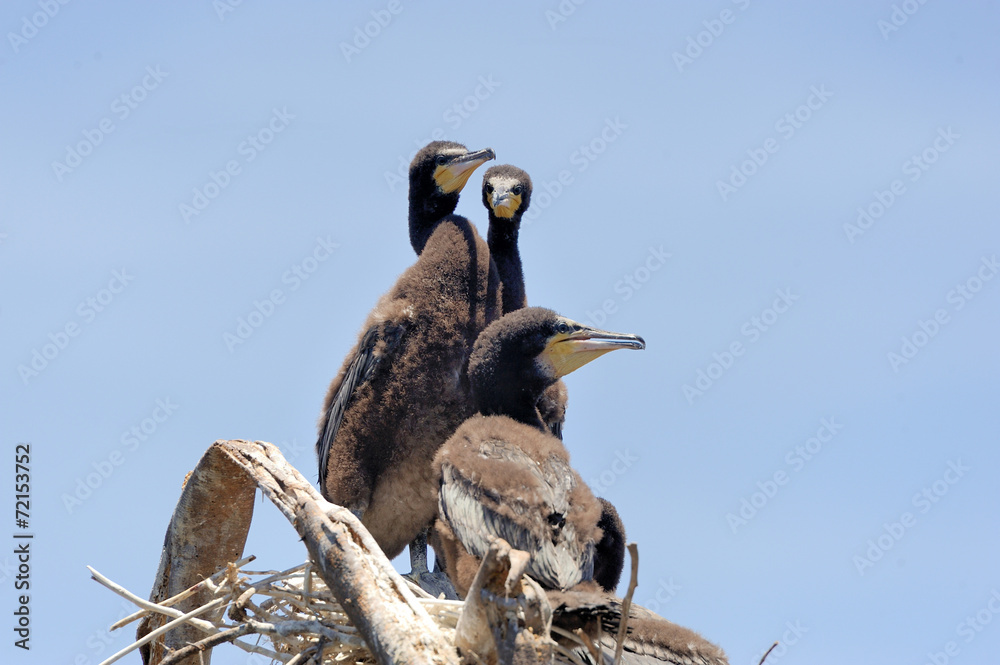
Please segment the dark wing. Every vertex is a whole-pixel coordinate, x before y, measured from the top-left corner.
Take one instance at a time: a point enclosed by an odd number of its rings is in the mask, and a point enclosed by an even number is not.
[[[327,466],[331,445],[337,435],[347,409],[356,390],[370,380],[384,359],[393,354],[405,332],[403,326],[383,323],[370,327],[359,342],[353,359],[345,372],[336,394],[327,413],[323,429],[316,443],[319,465],[319,483],[321,490],[326,484]],[[379,341],[384,341],[384,345],[379,348]]]
[[[508,472],[512,463],[531,480],[516,496],[503,496],[491,487],[490,477],[478,473],[471,478],[464,475],[461,470],[446,461],[442,465],[442,476],[439,497],[440,517],[448,524],[455,536],[470,553],[480,558],[484,557],[493,538],[502,538],[514,548],[528,552],[531,558],[527,573],[544,587],[552,589],[566,589],[593,576],[593,543],[585,540],[566,519],[569,509],[569,496],[576,483],[575,475],[564,461],[553,457],[539,463],[515,445],[505,441],[493,440],[480,444],[479,455],[505,462],[494,467],[499,475]]]

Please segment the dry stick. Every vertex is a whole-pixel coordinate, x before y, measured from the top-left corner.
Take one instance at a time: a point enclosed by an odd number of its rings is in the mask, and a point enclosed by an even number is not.
[[[292,659],[287,662],[286,665],[305,665],[314,655],[318,655],[322,650],[317,646],[311,646],[295,655]],[[319,659],[312,662],[320,663],[323,659],[320,657]]]
[[[133,650],[140,647],[161,634],[169,630],[175,625],[179,625],[185,621],[184,617],[191,617],[215,606],[222,602],[225,598],[219,598],[201,607],[197,608],[186,615],[178,610],[161,606],[136,596],[115,583],[88,566],[95,580],[134,603],[145,608],[144,612],[153,612],[163,614],[177,619],[148,634],[105,661],[100,665],[107,665]],[[249,653],[258,653],[277,660],[281,660],[278,654],[266,649],[236,641],[232,641],[234,645]],[[197,628],[213,635],[218,631],[218,627],[211,622],[195,618],[190,618],[186,621]]]
[[[357,648],[366,646],[360,638],[344,635],[324,625],[319,621],[307,620],[294,620],[277,623],[250,621],[230,630],[217,633],[196,643],[187,646],[172,653],[168,658],[161,661],[160,665],[169,665],[195,653],[208,649],[227,641],[239,645],[235,640],[248,634],[275,635],[286,637],[290,635],[305,634],[314,634],[327,639],[336,639],[346,644]],[[286,658],[276,657],[284,662]]]
[[[152,631],[139,640],[121,650],[101,663],[99,665],[109,665],[123,657],[132,651],[151,641],[160,635],[186,622],[197,615],[209,610],[213,609],[227,602],[225,598],[218,598],[202,606],[169,622],[163,626]],[[213,625],[212,630],[216,629]]]
[[[176,618],[183,617],[184,613],[178,610],[164,607],[135,595],[101,574],[92,567],[86,566],[92,575],[93,579],[126,599],[142,608],[145,613],[153,612]],[[212,633],[217,629],[211,622],[197,619],[191,621],[192,625]],[[197,609],[196,614],[200,612],[204,607]]]
[[[632,597],[637,586],[638,566],[639,564],[637,543],[629,543],[627,547],[630,555],[631,563],[631,575],[629,584],[625,598],[623,600],[621,610],[621,616],[614,659],[614,665],[619,665],[621,658],[625,640],[627,633],[627,625],[630,612]]]
[[[163,607],[169,607],[187,598],[196,593],[209,584],[209,582],[215,582],[226,575],[228,571],[228,566],[221,569],[210,577],[195,584],[183,591],[157,604]],[[114,623],[109,629],[113,631],[126,625],[149,614],[150,610],[140,610]],[[239,568],[255,560],[257,556],[251,555],[231,564]]]
[[[262,655],[269,659],[284,662],[287,657],[277,653],[277,652],[255,645],[248,644],[236,639],[230,643],[248,653]]]
[[[599,663],[601,660],[601,654],[599,649],[582,628],[577,628],[574,632],[579,638],[590,652],[595,662]]]
[[[575,641],[584,648],[588,647],[576,635],[557,626],[553,625],[549,632],[560,635],[567,639]],[[584,665],[577,655],[567,649],[557,642],[554,642],[556,650],[558,651],[575,665]]]
[[[256,582],[258,586],[269,584],[286,579],[294,578],[299,576],[300,571],[311,564],[303,563],[286,570],[271,574],[270,576]]]
[[[772,645],[765,653],[760,660],[758,665],[762,665],[769,654],[779,645],[779,641],[775,641]]]
[[[159,665],[172,665],[197,652],[202,652],[219,644],[226,642],[230,642],[243,635],[255,632],[249,624],[243,624],[235,628],[216,633],[203,640],[189,645],[175,651],[160,661]]]

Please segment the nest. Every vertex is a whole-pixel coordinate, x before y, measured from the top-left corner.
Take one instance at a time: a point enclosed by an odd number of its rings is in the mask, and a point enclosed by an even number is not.
[[[205,638],[173,652],[160,661],[160,665],[171,665],[225,642],[245,651],[291,665],[351,664],[356,665],[378,664],[378,660],[313,565],[307,562],[283,571],[256,571],[244,569],[255,557],[249,557],[228,565],[226,569],[175,596],[158,603],[145,601],[91,568],[91,574],[96,581],[136,604],[141,609],[110,626],[114,631],[157,612],[176,620],[130,644],[100,664],[109,665],[182,623],[186,623],[208,634]],[[458,625],[465,605],[463,601],[432,597],[416,584],[404,578],[422,608],[429,614],[448,643],[454,645]],[[213,599],[185,614],[172,606],[201,591],[208,591]],[[556,662],[580,664],[580,660],[571,650],[553,642],[551,646]],[[581,649],[591,649],[584,637],[554,628],[564,640]],[[227,610],[214,621],[196,618],[221,605]],[[253,635],[258,636],[254,644],[246,638]]]
[[[181,623],[187,623],[207,634],[206,638],[174,652],[161,661],[161,665],[169,665],[223,642],[228,642],[248,653],[260,654],[277,662],[295,665],[317,665],[324,663],[374,664],[378,662],[361,635],[313,565],[307,562],[283,571],[254,571],[243,568],[255,559],[250,557],[230,564],[217,574],[205,579],[181,593],[157,603],[144,600],[90,568],[93,579],[136,604],[140,609],[111,626],[112,630],[120,629],[153,613],[163,614],[179,621],[147,634],[100,664],[109,665],[132,651],[139,649]],[[405,581],[420,605],[435,622],[445,640],[453,644],[457,625],[464,605],[462,601],[432,597],[410,580]],[[213,599],[184,614],[172,607],[201,591],[208,591]],[[227,610],[212,621],[196,618],[221,605]],[[259,635],[254,644],[246,637]]]
[[[433,597],[396,572],[367,531],[349,511],[325,501],[270,443],[220,440],[211,446],[188,478],[167,531],[161,560],[149,601],[132,593],[91,568],[93,579],[137,605],[138,611],[111,626],[112,631],[138,621],[137,640],[100,664],[107,665],[138,649],[146,665],[197,665],[208,650],[227,642],[242,650],[293,665],[332,663],[508,663],[518,654],[531,653],[530,661],[580,664],[590,655],[603,662],[593,643],[582,632],[577,635],[551,625],[552,611],[539,586],[524,574],[528,557],[500,540],[492,545],[464,602]],[[255,558],[241,558],[257,488],[293,523],[309,552],[310,561],[283,571],[245,569]],[[634,587],[636,561],[633,557],[633,580],[626,604]]]

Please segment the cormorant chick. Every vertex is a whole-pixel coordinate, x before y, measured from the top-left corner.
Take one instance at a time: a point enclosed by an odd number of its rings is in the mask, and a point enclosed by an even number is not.
[[[522,169],[509,165],[497,165],[484,172],[482,191],[483,204],[489,212],[488,244],[502,283],[503,310],[505,314],[528,306],[518,242],[521,220],[530,205],[533,186],[529,175]],[[598,498],[604,509],[600,520],[603,536],[597,547],[595,562],[595,579],[606,591],[614,591],[619,581],[624,563],[625,543],[624,526],[614,506],[604,498]],[[538,403],[539,412],[543,421],[552,433],[561,440],[568,398],[566,387],[561,379],[543,391]]]
[[[603,507],[569,464],[568,451],[543,423],[536,403],[544,390],[560,378],[609,351],[622,348],[644,349],[644,342],[638,336],[595,330],[542,308],[524,308],[508,314],[486,328],[477,340],[469,361],[468,373],[477,414],[465,421],[439,450],[433,464],[440,477],[437,536],[443,550],[446,572],[463,596],[494,536],[531,555],[528,573],[545,588],[563,590],[594,578],[594,549],[602,534],[598,526]]]
[[[412,160],[409,172],[409,203],[408,224],[411,244],[418,255],[422,252],[437,222],[455,211],[461,191],[476,168],[490,159],[495,159],[495,153],[489,148],[470,153],[463,144],[449,141],[433,141],[420,150]]]
[[[474,168],[494,156],[491,149],[470,153],[458,144],[435,142],[419,152],[410,166],[410,238],[420,250],[419,260],[402,274],[369,315],[357,342],[329,387],[320,420],[317,447],[321,493],[328,499],[356,513],[390,559],[394,557],[429,526],[436,511],[436,484],[430,464],[437,449],[474,410],[464,372],[470,350],[481,329],[501,314],[499,278],[486,245],[466,218],[452,214],[460,191]],[[420,547],[411,549],[411,558],[426,552]]]
[[[444,555],[446,572],[464,597],[493,539],[500,538],[531,556],[526,573],[546,590],[553,612],[552,623],[567,631],[582,629],[600,651],[602,665],[611,661],[621,615],[621,601],[598,587],[594,565],[595,547],[602,537],[599,519],[614,521],[617,512],[605,509],[570,465],[566,447],[546,428],[537,409],[538,397],[553,382],[603,354],[619,348],[645,348],[641,337],[592,329],[541,308],[525,308],[506,315],[481,332],[470,357],[468,371],[477,413],[462,424],[440,449],[433,462],[439,478],[437,538]],[[724,652],[700,636],[637,605],[631,605],[622,661],[626,665],[677,663],[696,665],[728,665]],[[590,650],[577,649],[554,634],[584,662],[592,662]],[[621,564],[609,566],[620,574]],[[604,580],[613,587],[618,580]]]

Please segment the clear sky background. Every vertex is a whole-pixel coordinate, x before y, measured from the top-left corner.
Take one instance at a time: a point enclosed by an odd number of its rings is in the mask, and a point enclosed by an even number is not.
[[[771,641],[784,640],[768,663],[995,663],[1000,649],[1000,472],[998,214],[1000,9],[996,3],[841,2],[824,6],[720,0],[708,3],[354,3],[90,3],[17,0],[0,8],[0,240],[3,452],[0,493],[11,522],[0,528],[0,661],[95,664],[132,640],[133,631],[103,632],[123,613],[121,600],[89,579],[88,564],[140,594],[148,593],[183,477],[216,438],[271,440],[311,479],[316,479],[315,426],[325,391],[373,303],[414,259],[406,231],[405,165],[435,134],[495,153],[532,174],[536,195],[520,238],[529,300],[579,320],[645,336],[646,351],[612,353],[567,378],[570,399],[565,441],[582,476],[617,505],[642,555],[636,601],[722,645],[735,665],[754,665]],[[14,447],[24,441],[31,449],[31,652],[14,648]],[[247,548],[264,568],[290,568],[307,556],[291,526],[265,501],[259,503]],[[457,209],[485,230],[479,173],[472,179]],[[216,652],[216,664],[257,662],[230,647]]]

